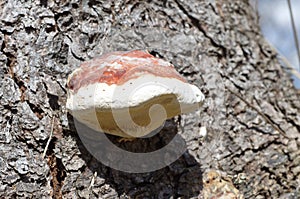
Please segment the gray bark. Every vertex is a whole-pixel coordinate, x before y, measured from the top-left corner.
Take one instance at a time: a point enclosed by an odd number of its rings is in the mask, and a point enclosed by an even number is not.
[[[9,0],[0,2],[0,73],[1,79],[0,100],[0,198],[128,198],[197,198],[202,189],[202,173],[209,169],[218,169],[232,177],[236,188],[247,198],[300,198],[300,94],[293,86],[288,73],[283,69],[277,55],[262,36],[259,26],[257,14],[247,0],[227,1],[166,0],[142,1],[133,0],[121,1],[81,1],[77,0],[63,1],[50,0],[30,1]],[[185,115],[170,121],[159,134],[150,139],[138,140],[133,143],[122,143],[120,147],[133,151],[152,151],[166,143],[168,139],[178,133],[186,142],[188,150],[176,161],[167,167],[150,173],[136,174],[121,172],[105,166],[94,158],[85,148],[75,130],[71,128],[72,118],[68,117],[65,106],[66,98],[66,80],[69,73],[80,65],[82,61],[90,59],[105,52],[131,49],[146,49],[161,56],[175,65],[178,71],[186,77],[188,81],[199,86],[206,96],[206,102],[199,112]],[[43,153],[50,135],[53,122],[53,134],[45,158]],[[207,127],[207,136],[201,137],[199,133],[200,127]],[[244,180],[238,180],[240,175],[245,176]],[[92,178],[94,182],[90,188]],[[110,136],[114,142],[115,137]]]

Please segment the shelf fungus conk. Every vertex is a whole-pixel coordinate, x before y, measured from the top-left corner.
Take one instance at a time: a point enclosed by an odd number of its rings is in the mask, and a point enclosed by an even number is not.
[[[112,52],[82,63],[80,67],[70,74],[67,82],[68,90],[67,109],[78,121],[97,131],[128,138],[145,136],[162,126],[166,120],[182,113],[188,113],[196,110],[200,107],[204,100],[204,96],[200,90],[195,86],[188,83],[175,69],[173,65],[148,53],[147,51],[135,50],[131,51],[122,51]]]

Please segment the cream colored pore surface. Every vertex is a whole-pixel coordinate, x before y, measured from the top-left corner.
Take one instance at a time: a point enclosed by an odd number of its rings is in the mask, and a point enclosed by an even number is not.
[[[202,92],[195,86],[184,82],[177,79],[158,77],[151,75],[146,75],[129,81],[121,85],[108,85],[104,83],[95,83],[79,89],[76,93],[70,91],[67,102],[67,107],[74,117],[94,130],[124,137],[140,137],[148,134],[162,125],[166,119],[171,118],[179,114],[193,111],[199,108],[204,99]]]

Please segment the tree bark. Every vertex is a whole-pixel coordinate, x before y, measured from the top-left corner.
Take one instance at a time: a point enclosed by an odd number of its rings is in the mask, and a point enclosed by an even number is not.
[[[235,187],[247,198],[300,198],[300,93],[294,88],[289,75],[282,65],[276,53],[264,39],[259,28],[257,13],[247,0],[226,1],[222,0],[209,1],[199,0],[164,0],[144,1],[132,0],[120,1],[79,0],[61,1],[51,0],[29,1],[8,0],[0,2],[0,73],[1,79],[0,100],[0,196],[4,198],[169,198],[197,198],[203,189],[202,178],[203,173],[210,169],[219,170],[232,178]],[[183,115],[168,121],[160,133],[149,139],[140,139],[131,143],[122,143],[118,145],[130,151],[153,151],[167,143],[168,139],[178,133],[186,142],[187,150],[180,158],[167,167],[148,173],[127,173],[107,167],[91,155],[72,126],[73,119],[68,116],[65,105],[67,97],[66,86],[67,76],[84,61],[100,55],[105,52],[132,49],[144,49],[174,64],[179,72],[190,82],[201,88],[207,99],[199,112]],[[200,135],[200,128],[207,128],[207,135]],[[114,136],[109,136],[112,141],[116,140]]]

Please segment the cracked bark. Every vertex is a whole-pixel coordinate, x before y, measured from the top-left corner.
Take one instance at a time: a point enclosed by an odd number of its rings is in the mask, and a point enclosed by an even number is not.
[[[1,78],[0,101],[0,177],[0,196],[7,198],[51,198],[128,198],[197,198],[202,189],[202,173],[210,168],[218,169],[233,177],[235,185],[246,198],[299,198],[300,170],[300,94],[293,86],[289,76],[283,69],[277,55],[261,35],[255,11],[246,0],[230,1],[219,0],[213,1],[185,1],[177,0],[137,1],[133,0],[108,2],[98,1],[81,1],[77,0],[61,1],[46,0],[25,2],[9,0],[0,4],[0,74]],[[184,155],[167,167],[151,173],[137,174],[124,173],[104,166],[89,154],[71,125],[72,121],[65,110],[66,92],[65,86],[67,75],[84,61],[109,50],[146,49],[172,62],[188,81],[197,85],[203,90],[207,98],[199,118],[198,113],[185,115],[170,121],[160,134],[150,139],[138,140],[134,145],[126,143],[120,146],[131,151],[153,151],[177,133],[185,139],[188,149]],[[51,130],[52,117],[55,118],[53,135],[44,160],[42,156]],[[209,134],[204,138],[199,137],[199,129],[205,125]],[[255,107],[254,109],[225,88],[229,88]],[[236,180],[241,173],[247,178],[240,182]],[[284,132],[286,136],[282,136],[275,127]],[[94,176],[93,186],[89,187]],[[258,111],[269,119],[264,118]]]

